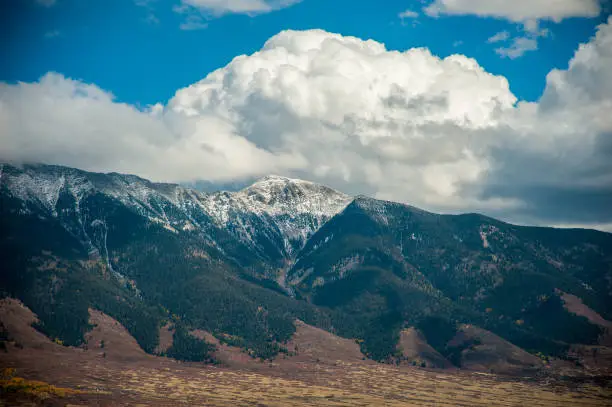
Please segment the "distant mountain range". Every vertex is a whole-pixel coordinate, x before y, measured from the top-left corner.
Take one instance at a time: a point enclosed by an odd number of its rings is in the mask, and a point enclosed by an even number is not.
[[[68,345],[79,345],[90,328],[88,308],[98,309],[120,321],[148,353],[158,346],[159,327],[170,321],[177,326],[175,356],[194,359],[188,332],[197,329],[210,332],[229,345],[239,346],[254,357],[274,358],[294,333],[296,319],[357,341],[365,355],[376,360],[400,363],[416,355],[402,348],[402,343],[418,343],[423,361],[433,366],[472,366],[480,348],[489,355],[498,348],[507,363],[534,368],[531,355],[512,360],[518,346],[534,355],[567,357],[571,344],[596,344],[607,339],[606,325],[597,321],[612,320],[612,234],[590,230],[519,227],[477,214],[439,215],[398,203],[349,196],[322,185],[278,176],[268,176],[237,192],[206,193],[174,184],[154,183],[133,175],[92,173],[60,166],[0,164],[0,292],[21,300],[39,316],[38,330]],[[586,313],[568,305],[567,295],[577,299]],[[186,345],[178,352],[181,341]]]

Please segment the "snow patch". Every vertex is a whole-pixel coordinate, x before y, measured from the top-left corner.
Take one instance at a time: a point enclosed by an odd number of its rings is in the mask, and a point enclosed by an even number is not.
[[[328,220],[341,211],[351,202],[351,197],[327,187],[310,182],[276,176],[269,176],[240,191],[232,193],[224,191],[209,195],[202,201],[202,206],[218,226],[226,228],[238,238],[249,245],[256,242],[255,234],[262,234],[262,227],[272,234],[279,234],[282,241],[279,251],[289,257],[303,247],[308,238]]]

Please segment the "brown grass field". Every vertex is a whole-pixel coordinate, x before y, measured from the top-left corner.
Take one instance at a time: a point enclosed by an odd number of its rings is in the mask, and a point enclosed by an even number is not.
[[[223,362],[223,366],[211,366],[195,363],[182,363],[166,358],[145,354],[122,326],[106,315],[92,310],[91,319],[97,325],[89,335],[87,349],[66,347],[55,343],[30,327],[36,316],[15,300],[1,300],[0,305],[0,320],[12,337],[6,352],[0,350],[0,366],[3,372],[0,382],[0,406],[264,406],[535,406],[612,406],[612,387],[604,381],[599,384],[592,380],[559,380],[547,375],[529,380],[474,372],[427,369],[405,366],[398,367],[361,360],[358,348],[354,342],[298,322],[298,330],[289,347],[298,347],[298,355],[264,363],[240,356],[238,350],[219,347],[217,358]]]

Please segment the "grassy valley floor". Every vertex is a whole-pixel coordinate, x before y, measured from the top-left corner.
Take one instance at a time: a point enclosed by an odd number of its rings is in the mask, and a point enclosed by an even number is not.
[[[593,382],[564,381],[541,378],[526,380],[496,375],[452,370],[440,370],[393,366],[358,360],[346,343],[342,347],[342,339],[325,338],[326,333],[305,328],[298,331],[294,344],[309,350],[295,357],[278,358],[272,363],[231,359],[222,366],[178,362],[171,359],[145,354],[114,320],[96,313],[91,314],[96,325],[86,349],[67,347],[54,343],[30,327],[33,315],[17,301],[2,300],[0,318],[11,338],[6,343],[6,352],[0,351],[0,366],[5,373],[20,379],[4,377],[0,405],[81,406],[274,406],[282,407],[303,406],[606,406],[612,403],[612,389],[609,384],[597,385]],[[27,386],[7,386],[10,381],[24,383],[20,378],[47,383],[59,391],[46,391],[39,383],[36,392]],[[340,345],[346,352],[337,354],[341,359],[334,358],[334,353],[324,352]],[[324,344],[319,349],[306,342],[315,338]],[[334,343],[329,349],[325,344],[333,339]],[[104,347],[99,346],[103,337]]]

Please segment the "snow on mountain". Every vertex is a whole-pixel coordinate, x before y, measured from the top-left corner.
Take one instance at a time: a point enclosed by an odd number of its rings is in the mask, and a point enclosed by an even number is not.
[[[262,235],[284,257],[290,256],[297,250],[301,249],[309,237],[329,219],[348,205],[352,198],[328,187],[306,181],[277,176],[268,176],[259,180],[252,185],[236,193],[221,192],[210,195],[204,204],[207,213],[222,227],[226,227],[242,241],[251,243],[258,242],[257,235]]]
[[[14,197],[26,202],[35,202],[50,211],[54,212],[59,198],[59,194],[66,181],[65,177],[47,173],[34,173],[29,171],[19,172],[13,175],[9,168],[3,164],[2,169],[2,177],[0,177],[0,185],[5,185],[11,192]]]
[[[239,211],[273,216],[296,215],[306,213],[318,218],[328,218],[339,212],[351,201],[351,197],[325,186],[306,181],[277,176],[268,176],[257,181],[252,185],[236,193],[220,192],[210,195],[208,201],[205,205],[208,211],[219,223],[224,224],[231,220],[230,215],[232,211]]]
[[[280,215],[290,213],[307,213],[321,217],[329,217],[334,215],[344,208],[352,198],[342,193],[325,186],[307,181],[277,176],[267,176],[239,193],[241,195],[246,195],[260,211],[265,211],[272,215]]]
[[[42,165],[27,165],[20,168],[7,165],[2,165],[3,175],[0,179],[0,185],[6,188],[12,196],[23,201],[26,210],[31,210],[27,206],[37,205],[49,211],[52,216],[57,216],[58,202],[61,193],[66,193],[72,196],[74,200],[75,211],[79,212],[81,201],[92,194],[99,193],[114,198],[144,216],[151,218],[159,218],[169,221],[162,207],[169,205],[176,205],[176,197],[179,186],[171,184],[155,184],[135,176],[118,174],[96,174],[65,167]]]
[[[220,192],[208,194],[174,184],[154,183],[136,176],[113,173],[109,174],[98,174],[65,167],[42,165],[26,165],[20,168],[4,164],[0,168],[0,188],[8,191],[10,195],[22,201],[23,211],[30,211],[40,208],[48,215],[58,217],[60,195],[65,193],[73,197],[74,208],[61,208],[76,213],[79,223],[83,222],[79,216],[81,202],[89,196],[98,193],[114,199],[153,222],[177,233],[199,231],[211,222],[251,248],[260,257],[284,262],[304,245],[307,239],[329,219],[344,208],[352,198],[328,187],[306,181],[277,176],[269,176],[238,192]]]

